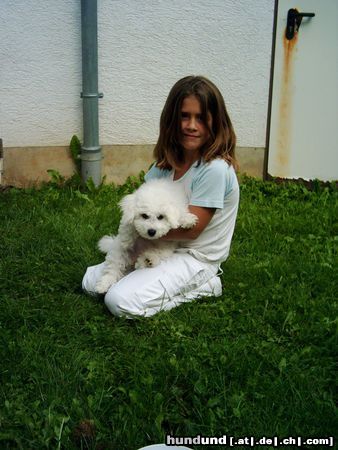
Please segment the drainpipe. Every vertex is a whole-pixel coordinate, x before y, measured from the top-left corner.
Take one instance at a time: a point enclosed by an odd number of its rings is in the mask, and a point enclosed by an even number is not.
[[[97,27],[97,0],[81,0],[81,24],[82,46],[82,84],[83,92],[80,94],[83,99],[83,144],[81,150],[81,175],[84,182],[91,178],[96,186],[101,183],[101,148],[99,144],[99,128],[98,105],[98,99],[104,96],[98,93],[98,50]]]
[[[0,141],[0,187],[2,183],[3,167],[3,142],[1,138]]]

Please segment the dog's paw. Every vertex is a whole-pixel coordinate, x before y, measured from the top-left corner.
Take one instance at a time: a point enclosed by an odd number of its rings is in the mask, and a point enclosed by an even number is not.
[[[159,264],[159,260],[155,257],[152,255],[143,254],[138,257],[135,264],[135,269],[149,268],[154,267]]]
[[[95,290],[96,292],[100,294],[105,294],[114,283],[115,285],[115,280],[110,277],[104,277],[104,276],[96,283]]]
[[[195,215],[191,213],[188,212],[182,217],[180,226],[187,229],[192,228],[198,221],[198,217]]]
[[[105,294],[108,290],[110,286],[105,283],[103,283],[100,281],[96,284],[95,289],[95,291],[99,294]]]
[[[136,260],[135,265],[135,269],[139,269],[153,267],[153,263],[151,259],[150,258],[146,258],[140,257]]]

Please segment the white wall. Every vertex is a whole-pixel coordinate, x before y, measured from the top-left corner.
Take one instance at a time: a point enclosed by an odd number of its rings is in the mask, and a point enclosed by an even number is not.
[[[100,144],[139,144],[154,143],[157,139],[159,116],[168,92],[175,81],[188,74],[202,74],[214,81],[222,91],[236,130],[239,146],[264,147],[269,84],[274,0],[197,0],[189,2],[185,0],[98,0],[99,70],[99,91],[104,93],[104,98],[100,100]],[[80,0],[15,0],[2,0],[0,4],[0,134],[6,146],[32,146],[67,145],[73,133],[82,136],[81,55]]]
[[[59,1],[47,0],[42,2],[38,0],[0,0],[0,7],[0,134],[6,146],[66,145],[73,134],[81,130],[81,54],[80,1],[58,0]]]

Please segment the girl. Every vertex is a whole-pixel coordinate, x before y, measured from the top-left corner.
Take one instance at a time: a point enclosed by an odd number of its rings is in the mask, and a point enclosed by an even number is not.
[[[228,257],[238,209],[239,197],[239,188],[235,171],[237,165],[235,157],[235,147],[236,137],[221,94],[217,87],[205,77],[188,76],[178,81],[171,90],[161,115],[159,138],[154,150],[156,162],[145,176],[145,182],[153,178],[168,177],[175,183],[182,183],[189,199],[189,210],[199,218],[197,224],[191,229],[173,229],[162,239],[180,241],[180,246],[173,256],[164,261],[158,267],[134,270],[109,289],[105,296],[105,302],[108,308],[114,315],[130,317],[137,316],[151,316],[160,311],[172,309],[182,303],[201,297],[221,295],[222,287],[218,273],[220,266]],[[83,280],[83,290],[93,294],[96,282],[102,271],[104,263],[88,268]]]

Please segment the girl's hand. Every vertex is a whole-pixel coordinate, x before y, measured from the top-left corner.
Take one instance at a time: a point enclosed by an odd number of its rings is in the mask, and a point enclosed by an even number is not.
[[[165,240],[173,241],[180,240],[193,240],[197,238],[207,226],[211,220],[217,208],[211,208],[195,206],[190,205],[189,210],[192,214],[196,215],[198,218],[196,225],[189,229],[178,228],[171,230],[164,236],[160,239]]]

